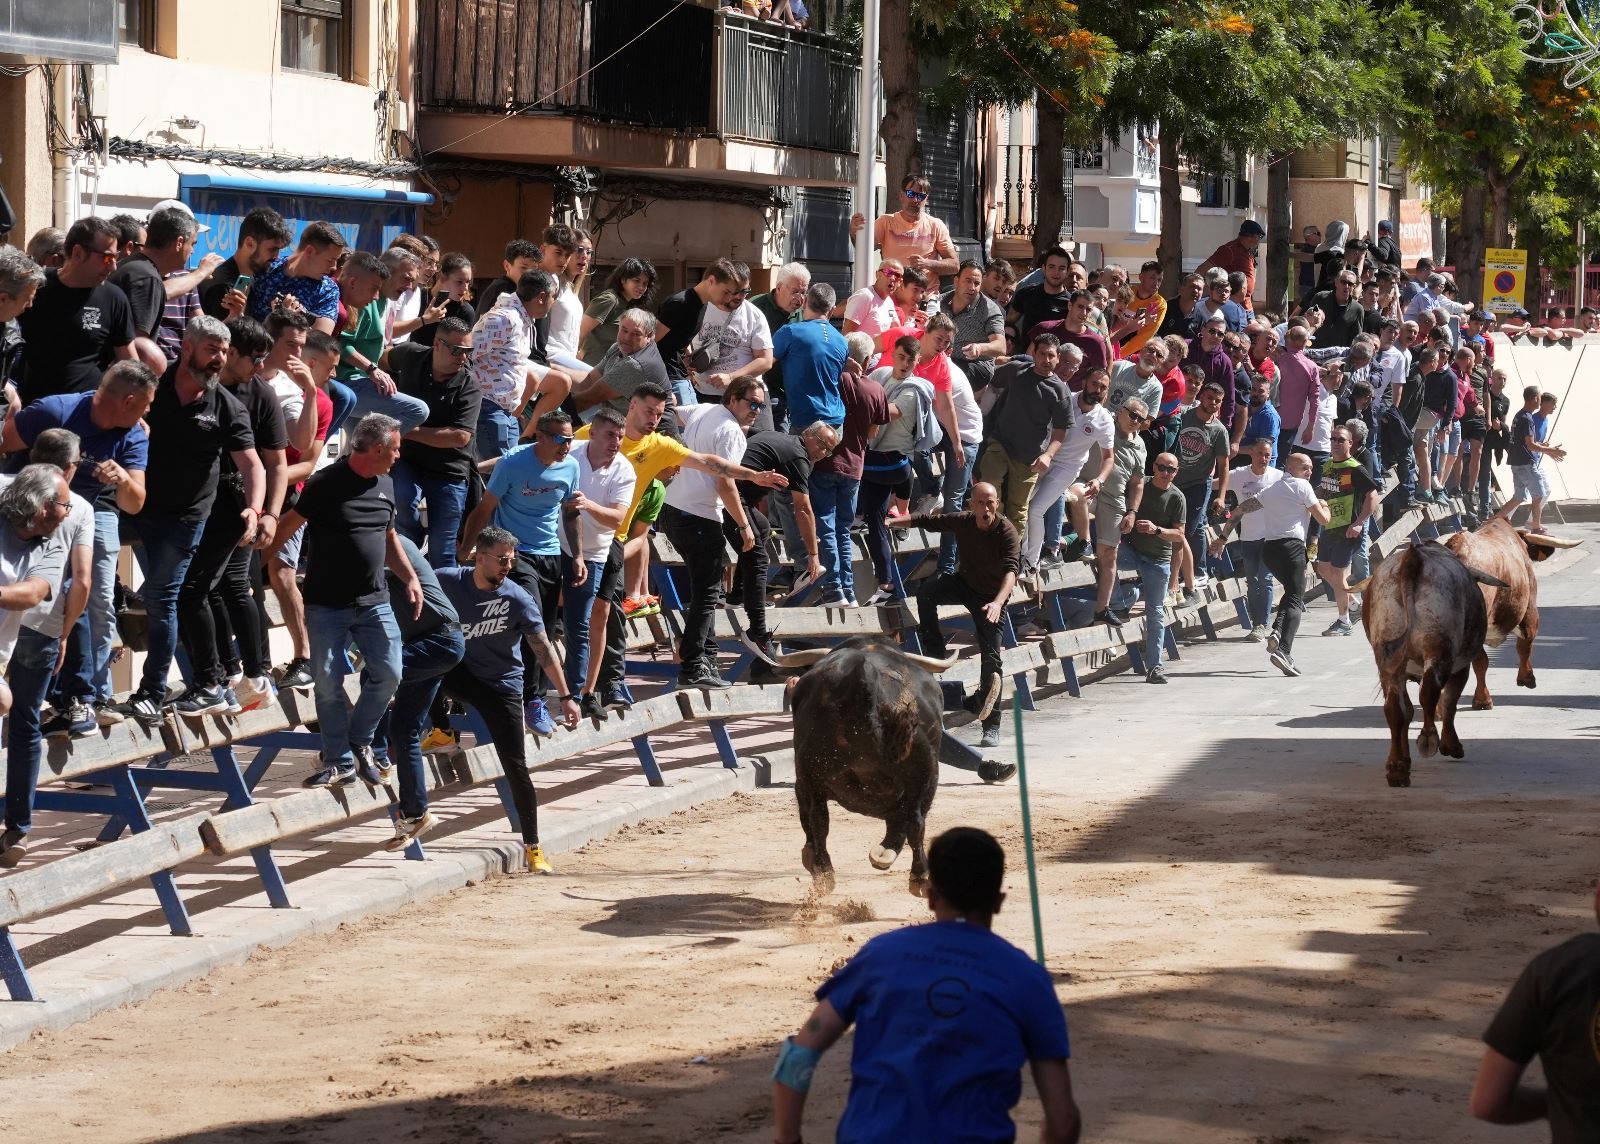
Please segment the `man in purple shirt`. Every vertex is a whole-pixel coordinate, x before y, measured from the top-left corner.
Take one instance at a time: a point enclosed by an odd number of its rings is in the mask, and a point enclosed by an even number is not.
[[[1308,326],[1300,319],[1292,319],[1285,333],[1285,345],[1274,353],[1273,359],[1278,371],[1278,406],[1281,416],[1278,444],[1277,465],[1281,470],[1294,447],[1310,397],[1320,383],[1320,366],[1306,354],[1310,333]]]
[[[1205,371],[1205,383],[1214,383],[1222,387],[1223,397],[1219,415],[1221,423],[1228,428],[1231,445],[1236,451],[1243,434],[1247,411],[1238,407],[1234,383],[1235,366],[1222,340],[1227,330],[1227,322],[1222,313],[1217,312],[1205,319],[1196,338],[1192,341],[1184,363],[1198,365]]]

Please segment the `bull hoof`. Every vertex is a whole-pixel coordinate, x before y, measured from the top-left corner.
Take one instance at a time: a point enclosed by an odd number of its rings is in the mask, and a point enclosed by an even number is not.
[[[1492,698],[1487,695],[1481,698],[1475,697],[1472,703],[1471,710],[1478,711],[1491,710],[1495,707]]]
[[[1441,751],[1444,756],[1456,759],[1463,759],[1465,754],[1464,747],[1458,738],[1450,741],[1441,741]]]
[[[835,875],[831,869],[813,872],[813,891],[818,896],[825,896],[831,894],[835,888]]]
[[[912,875],[909,879],[908,888],[911,894],[920,898],[927,898],[929,890],[929,879],[925,876]]]
[[[1438,752],[1439,744],[1437,732],[1424,731],[1419,735],[1417,743],[1419,752],[1424,758],[1430,758]]]
[[[1410,787],[1409,769],[1401,770],[1392,766],[1386,770],[1387,784],[1392,788]]]
[[[1535,676],[1531,671],[1524,677],[1519,675],[1517,682],[1518,686],[1525,687],[1531,689],[1536,689],[1537,685]]]
[[[898,858],[899,851],[880,846],[876,846],[869,849],[869,861],[874,868],[881,871],[889,870]]]

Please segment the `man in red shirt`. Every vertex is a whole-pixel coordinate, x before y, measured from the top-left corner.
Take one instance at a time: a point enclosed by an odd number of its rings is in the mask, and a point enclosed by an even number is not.
[[[1218,247],[1195,271],[1201,274],[1214,267],[1219,267],[1230,272],[1244,273],[1246,280],[1246,297],[1243,302],[1254,300],[1255,272],[1255,255],[1265,231],[1261,224],[1252,219],[1247,219],[1241,224],[1238,237]]]

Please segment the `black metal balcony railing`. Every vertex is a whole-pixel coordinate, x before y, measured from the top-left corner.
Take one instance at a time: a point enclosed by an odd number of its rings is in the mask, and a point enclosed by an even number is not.
[[[425,109],[540,115],[574,115],[695,135],[711,133],[799,147],[848,152],[855,148],[855,110],[859,65],[828,36],[776,28],[731,12],[662,0],[420,0],[419,103]]]
[[[1001,172],[1002,214],[998,227],[999,236],[1032,239],[1035,233],[1038,191],[1037,150],[1033,145],[1008,144],[1001,147],[1002,168]],[[1060,239],[1069,240],[1074,231],[1073,199],[1075,183],[1075,171],[1083,168],[1073,148],[1063,149],[1062,161],[1065,208]]]

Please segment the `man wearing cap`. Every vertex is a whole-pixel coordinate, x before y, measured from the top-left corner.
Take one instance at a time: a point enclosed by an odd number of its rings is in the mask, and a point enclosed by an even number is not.
[[[1197,273],[1204,274],[1214,266],[1229,272],[1237,271],[1244,274],[1246,279],[1246,301],[1254,298],[1255,274],[1255,255],[1265,231],[1261,224],[1252,219],[1246,219],[1241,225],[1237,238],[1218,247],[1197,269]]]
[[[1401,261],[1401,254],[1399,245],[1393,234],[1393,223],[1387,219],[1377,222],[1377,236],[1371,245],[1370,252],[1378,265],[1388,265],[1398,267]]]

